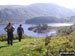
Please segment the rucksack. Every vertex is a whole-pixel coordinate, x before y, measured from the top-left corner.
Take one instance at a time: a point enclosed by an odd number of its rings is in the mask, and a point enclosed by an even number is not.
[[[10,26],[8,26],[8,30],[11,30],[13,28]]]
[[[8,32],[13,32],[13,30],[12,26],[8,26],[8,28],[7,26]]]

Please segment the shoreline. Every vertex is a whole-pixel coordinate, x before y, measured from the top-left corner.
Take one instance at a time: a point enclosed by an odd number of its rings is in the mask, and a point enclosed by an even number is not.
[[[35,26],[36,27],[29,27],[28,30],[31,31],[38,33],[45,33],[55,31],[57,32],[58,29],[52,29],[48,28],[44,30],[43,29],[39,29]],[[49,26],[48,25],[48,27],[49,27]]]

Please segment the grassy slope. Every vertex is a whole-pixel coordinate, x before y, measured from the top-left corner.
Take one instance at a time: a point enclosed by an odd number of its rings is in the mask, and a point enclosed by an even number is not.
[[[18,40],[14,40],[14,45],[12,46],[7,46],[7,43],[6,41],[1,42],[0,40],[0,47],[2,46],[6,46],[7,47],[4,47],[0,48],[0,52],[0,56],[43,56],[47,53],[46,52],[48,48],[48,52],[52,55],[50,56],[58,56],[58,52],[59,50],[66,51],[70,51],[75,50],[75,34],[71,35],[63,36],[53,37],[52,37],[48,46],[43,45],[45,44],[44,38],[30,38],[22,39],[22,42],[18,42]]]
[[[1,47],[3,48],[0,48],[0,56],[23,56],[23,54],[21,50],[20,52],[20,48],[24,43],[24,41],[29,42],[31,40],[29,39],[23,39],[22,42],[18,42],[18,40],[14,40],[14,45],[12,46],[8,46],[6,41],[1,42],[0,40],[0,47]],[[5,46],[3,47],[1,46]]]

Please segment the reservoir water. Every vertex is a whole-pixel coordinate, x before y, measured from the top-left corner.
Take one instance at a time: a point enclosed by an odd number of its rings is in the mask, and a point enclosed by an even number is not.
[[[32,26],[31,24],[22,24],[22,26],[24,30],[24,34],[28,36],[35,37],[42,37],[49,36],[53,34],[56,34],[56,31],[53,31],[45,33],[36,33],[32,31],[29,31],[28,28]],[[57,27],[62,26],[71,26],[73,24],[65,23],[51,23],[47,25],[49,26],[53,26]],[[4,31],[4,27],[5,28],[7,24],[0,24],[0,34],[6,34],[6,32]],[[15,24],[13,25],[15,28],[14,34],[18,33],[17,32],[17,28],[19,25],[20,24]],[[35,25],[33,25],[33,26],[34,26]]]

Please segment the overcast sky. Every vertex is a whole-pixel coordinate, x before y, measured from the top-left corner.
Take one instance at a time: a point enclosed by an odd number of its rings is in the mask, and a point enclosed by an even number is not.
[[[69,8],[75,7],[75,0],[0,0],[0,5],[29,5],[35,3],[54,3],[59,5],[62,6]]]

